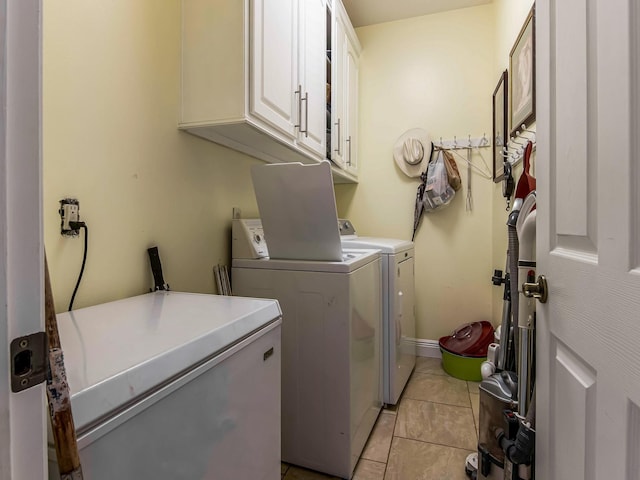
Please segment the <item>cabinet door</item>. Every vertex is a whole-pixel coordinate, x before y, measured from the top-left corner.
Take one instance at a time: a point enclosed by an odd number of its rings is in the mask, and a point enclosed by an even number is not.
[[[351,41],[347,41],[347,45],[345,67],[345,112],[346,119],[345,144],[345,161],[347,170],[355,174],[358,168],[358,160],[357,156],[358,148],[358,55]]]
[[[295,93],[298,88],[297,76],[297,37],[298,27],[297,14],[298,2],[294,0],[252,0],[251,5],[251,44],[250,74],[251,84],[250,99],[251,113],[260,118],[292,139],[296,136],[295,127],[298,111],[298,100]],[[223,63],[220,67],[225,68]]]
[[[345,117],[345,66],[347,43],[345,20],[346,13],[343,13],[343,7],[339,2],[335,2],[333,9],[333,18],[331,64],[332,72],[331,99],[331,160],[337,165],[341,167],[345,167],[345,134],[346,130]]]
[[[299,143],[315,154],[320,158],[326,158],[326,13],[324,0],[304,0],[299,3],[300,15],[299,14],[300,23],[299,65],[300,83],[302,91],[301,95],[300,118],[297,118]]]

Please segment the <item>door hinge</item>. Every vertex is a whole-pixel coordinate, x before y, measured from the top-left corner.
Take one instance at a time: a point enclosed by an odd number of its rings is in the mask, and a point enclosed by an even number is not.
[[[16,338],[10,343],[11,369],[11,386],[12,392],[16,393],[32,387],[41,383],[47,379],[49,373],[48,350],[48,340],[45,332],[38,332],[33,334]]]

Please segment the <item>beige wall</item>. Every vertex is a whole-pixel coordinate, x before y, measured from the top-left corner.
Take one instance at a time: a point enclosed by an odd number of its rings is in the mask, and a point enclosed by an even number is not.
[[[175,291],[215,292],[211,266],[229,261],[229,222],[232,206],[239,206],[247,217],[257,214],[248,168],[259,161],[178,131],[179,39],[179,0],[165,0],[161,9],[155,0],[117,0],[100,4],[56,0],[44,3],[44,95],[43,130],[45,240],[58,312],[66,310],[82,260],[82,240],[61,238],[59,231],[58,200],[68,196],[79,198],[81,218],[90,226],[88,265],[75,304],[76,308],[143,293],[153,284],[145,249],[158,244],[167,281]],[[410,238],[417,181],[404,176],[393,162],[391,152],[396,139],[408,128],[423,127],[435,138],[491,133],[491,95],[501,71],[508,65],[508,52],[531,5],[531,0],[494,0],[493,4],[357,29],[363,48],[360,76],[360,136],[361,180],[358,186],[336,186],[339,215],[353,219],[361,234]],[[493,317],[497,323],[501,306],[500,292],[488,282],[493,267],[503,268],[506,245],[506,214],[499,186],[474,174],[473,181],[474,211],[465,212],[465,190],[461,191],[447,209],[424,218],[416,240],[416,263],[418,338],[437,339],[462,322]],[[466,186],[466,166],[458,163]],[[490,148],[481,152],[490,165]],[[481,158],[475,153],[473,163],[480,164]]]
[[[494,78],[493,92],[501,74],[504,70],[509,68],[509,54],[524,22],[533,4],[533,0],[494,0],[496,16],[496,36]],[[494,268],[504,270],[508,243],[506,222],[508,217],[505,200],[502,196],[501,184],[496,184],[494,190],[493,238],[492,251]],[[502,302],[503,288],[493,288],[493,317],[495,325],[500,322],[502,313]],[[514,178],[517,180],[522,172],[521,164],[518,164],[514,170]]]
[[[166,280],[175,291],[215,292],[212,268],[217,262],[228,263],[230,238],[229,225],[233,206],[239,206],[248,216],[257,214],[248,168],[259,161],[177,130],[179,85],[180,13],[178,0],[148,0],[97,2],[52,0],[44,3],[44,107],[43,111],[44,205],[45,241],[57,310],[65,312],[81,265],[83,243],[81,239],[64,239],[59,232],[58,200],[68,196],[79,198],[81,219],[89,224],[89,253],[83,281],[76,298],[75,308],[144,293],[153,285],[146,249],[158,244]]]
[[[426,129],[434,139],[473,136],[491,135],[491,93],[494,87],[495,26],[493,5],[482,6],[359,28],[357,33],[363,48],[360,65],[360,106],[359,135],[360,181],[357,186],[336,186],[339,215],[352,219],[360,234],[410,239],[412,229],[415,194],[420,180],[406,177],[394,164],[392,150],[397,138],[407,129],[418,127]],[[492,304],[490,276],[492,269],[493,182],[472,174],[473,212],[465,211],[467,169],[464,161],[457,161],[463,180],[463,188],[447,208],[424,217],[416,238],[416,292],[417,338],[436,339],[465,322],[492,318]],[[490,167],[491,148],[480,152]],[[482,166],[482,159],[475,153],[472,162]]]

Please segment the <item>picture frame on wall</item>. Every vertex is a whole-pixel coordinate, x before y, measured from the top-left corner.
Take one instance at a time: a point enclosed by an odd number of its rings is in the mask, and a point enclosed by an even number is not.
[[[535,84],[535,3],[525,21],[511,50],[509,57],[510,85],[509,91],[510,95],[510,121],[511,135],[515,136],[517,131],[521,129],[522,124],[529,126],[535,119],[535,101],[536,97]]]
[[[504,173],[504,162],[503,149],[507,143],[507,133],[508,129],[507,116],[508,112],[507,108],[508,92],[508,72],[506,69],[501,75],[493,94],[492,111],[493,109],[493,138],[492,142],[493,154],[493,181],[497,183],[503,179]]]

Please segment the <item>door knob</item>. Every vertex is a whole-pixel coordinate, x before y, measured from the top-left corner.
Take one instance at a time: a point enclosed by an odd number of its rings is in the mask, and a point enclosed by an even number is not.
[[[528,282],[523,283],[522,290],[525,296],[529,298],[534,298],[538,299],[542,303],[546,303],[548,298],[548,289],[547,282],[545,276],[540,275],[535,283],[533,282],[530,283]]]

